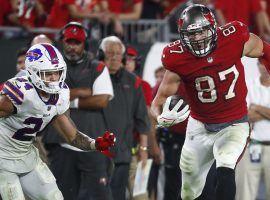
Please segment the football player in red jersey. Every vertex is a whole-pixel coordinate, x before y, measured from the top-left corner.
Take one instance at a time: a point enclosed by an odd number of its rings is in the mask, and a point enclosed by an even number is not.
[[[246,25],[238,21],[234,21],[221,27],[217,28],[215,18],[209,9],[203,5],[195,4],[183,11],[178,22],[178,28],[180,35],[180,39],[170,44],[164,48],[162,58],[163,65],[167,70],[156,96],[152,103],[151,111],[161,125],[167,125],[182,121],[187,116],[188,110],[177,112],[174,110],[161,112],[161,108],[167,97],[175,93],[180,84],[184,84],[188,97],[188,102],[190,106],[190,115],[187,127],[186,137],[181,156],[180,163],[183,182],[181,192],[182,199],[187,200],[194,199],[199,197],[205,184],[206,177],[209,170],[214,161],[216,161],[217,175],[216,200],[233,200],[235,195],[235,174],[234,170],[236,165],[244,151],[249,138],[249,128],[247,116],[247,110],[246,99],[247,89],[245,80],[244,69],[240,59],[244,56],[253,57],[262,57],[269,61],[270,59],[270,46],[255,35],[249,32]]]

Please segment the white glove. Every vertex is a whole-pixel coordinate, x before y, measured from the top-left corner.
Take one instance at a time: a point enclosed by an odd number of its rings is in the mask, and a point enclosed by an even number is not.
[[[157,121],[160,127],[169,127],[176,124],[184,121],[189,115],[190,114],[189,105],[187,105],[182,109],[179,112],[178,110],[184,102],[182,99],[179,100],[172,110],[169,110],[169,106],[171,101],[171,96],[167,98],[165,103],[163,107],[162,114],[157,117]]]

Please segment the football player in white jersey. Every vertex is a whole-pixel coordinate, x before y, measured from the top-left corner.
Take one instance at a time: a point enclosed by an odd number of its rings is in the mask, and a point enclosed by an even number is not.
[[[66,74],[66,64],[58,50],[50,44],[45,43],[35,45],[30,48],[27,53],[25,62],[26,66],[27,75],[10,79],[5,83],[0,96],[0,192],[3,200],[24,200],[24,193],[32,199],[56,200],[63,199],[62,194],[56,185],[56,181],[46,164],[41,161],[37,150],[32,143],[36,135],[38,134],[51,122],[60,134],[65,138],[67,142],[83,151],[97,150],[110,155],[109,148],[115,144],[115,137],[113,133],[105,132],[103,137],[99,137],[95,140],[78,131],[73,123],[66,113],[69,107],[69,89],[64,82]]]

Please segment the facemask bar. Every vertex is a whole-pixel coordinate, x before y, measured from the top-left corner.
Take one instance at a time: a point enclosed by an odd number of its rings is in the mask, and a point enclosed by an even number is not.
[[[187,31],[189,30],[181,30],[180,33],[180,37],[182,41],[185,45],[192,53],[194,55],[198,57],[202,57],[207,55],[210,54],[215,47],[215,43],[217,38],[216,33],[216,31],[210,26],[208,26],[201,29],[193,30]],[[207,36],[206,34],[205,38],[198,40],[193,39],[195,40],[190,39],[190,35],[192,35],[196,33],[196,32],[200,32],[203,31],[207,31]]]
[[[28,71],[29,74],[32,82],[33,82],[36,87],[48,93],[52,94],[59,93],[60,89],[63,88],[64,84],[64,81],[66,77],[66,74],[64,66],[63,68],[59,68],[54,70],[39,70],[35,72],[34,70],[29,68]],[[46,80],[46,73],[57,72],[55,71],[59,71],[59,80],[55,81],[51,82],[53,81]]]

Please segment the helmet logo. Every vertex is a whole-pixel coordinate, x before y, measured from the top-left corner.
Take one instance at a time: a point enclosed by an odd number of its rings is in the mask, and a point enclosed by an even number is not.
[[[26,57],[30,62],[35,61],[42,57],[43,54],[42,54],[41,50],[36,48],[36,49],[31,50],[26,53]]]
[[[76,35],[78,34],[78,30],[75,26],[72,30],[72,32],[75,36]]]
[[[205,18],[211,25],[215,25],[215,22],[214,17],[213,17],[211,12],[206,13],[208,14],[203,14]]]
[[[181,18],[176,22],[178,23],[178,27],[181,28],[183,24],[183,22],[184,22],[182,18]]]

